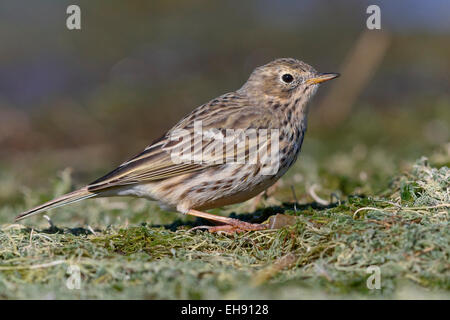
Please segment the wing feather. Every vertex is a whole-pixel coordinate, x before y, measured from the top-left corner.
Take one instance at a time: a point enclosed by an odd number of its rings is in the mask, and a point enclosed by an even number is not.
[[[246,130],[250,127],[261,128],[269,128],[271,123],[271,114],[265,114],[264,109],[253,107],[242,97],[234,93],[224,95],[196,109],[182,120],[163,136],[148,147],[141,153],[121,165],[116,169],[88,185],[88,191],[99,191],[114,187],[161,180],[176,176],[207,169],[211,167],[220,165],[228,160],[225,156],[226,150],[222,152],[214,152],[215,144],[219,140],[205,137],[201,140],[203,151],[209,148],[213,151],[203,155],[203,161],[199,162],[191,161],[184,161],[180,162],[174,161],[172,157],[174,150],[194,150],[194,127],[195,121],[201,121],[203,131],[213,129],[215,133],[238,128]],[[177,141],[172,138],[175,131],[182,129],[189,133],[189,139],[184,138]],[[251,143],[237,144],[236,154],[243,153],[248,160],[248,147]],[[235,143],[239,136],[235,136],[227,143]],[[248,136],[249,140],[255,139]]]

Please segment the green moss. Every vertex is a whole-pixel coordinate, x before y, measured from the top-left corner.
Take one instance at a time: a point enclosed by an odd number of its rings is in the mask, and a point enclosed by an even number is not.
[[[63,172],[54,182],[52,192],[26,190],[20,193],[21,188],[3,170],[0,185],[0,199],[4,200],[0,212],[0,298],[61,298],[78,299],[95,298],[202,299],[325,298],[373,298],[432,297],[449,297],[450,283],[450,230],[449,226],[450,202],[450,171],[447,166],[450,158],[447,146],[438,147],[429,153],[429,160],[422,158],[416,162],[402,162],[407,151],[393,152],[376,144],[355,143],[345,131],[357,131],[357,125],[353,123],[328,144],[322,144],[320,140],[308,139],[300,160],[283,179],[276,191],[255,204],[250,201],[227,209],[215,209],[214,213],[236,217],[243,220],[262,222],[278,212],[297,217],[295,224],[279,229],[228,236],[188,230],[193,226],[207,223],[162,211],[153,203],[142,200],[113,199],[88,201],[56,210],[51,214],[55,226],[49,227],[48,222],[40,216],[27,220],[26,225],[12,224],[11,220],[17,212],[72,189],[73,185],[69,171]],[[371,290],[367,288],[368,266],[378,266],[381,272],[381,290]],[[71,265],[79,266],[81,274],[81,290],[67,289],[68,270]],[[370,128],[366,128],[365,139],[376,138]],[[311,191],[312,184],[316,186],[314,196]],[[315,202],[319,196],[322,204]]]

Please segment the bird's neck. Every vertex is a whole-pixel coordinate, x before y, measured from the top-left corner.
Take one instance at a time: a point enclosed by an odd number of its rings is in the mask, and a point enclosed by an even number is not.
[[[309,111],[309,103],[312,97],[315,93],[315,88],[305,88],[304,90],[300,90],[292,94],[289,98],[283,99],[279,99],[273,109],[280,115],[287,120],[282,124],[284,125],[288,124],[293,128],[300,126],[306,129],[307,119]]]

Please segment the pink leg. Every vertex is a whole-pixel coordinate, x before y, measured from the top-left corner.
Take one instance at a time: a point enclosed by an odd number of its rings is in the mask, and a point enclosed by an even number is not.
[[[191,209],[186,213],[186,214],[198,217],[217,222],[223,223],[224,225],[217,226],[213,227],[204,226],[196,227],[190,230],[203,229],[207,229],[211,232],[222,232],[229,233],[249,231],[263,230],[269,227],[265,224],[254,224],[250,223],[227,217],[224,217],[211,214]]]

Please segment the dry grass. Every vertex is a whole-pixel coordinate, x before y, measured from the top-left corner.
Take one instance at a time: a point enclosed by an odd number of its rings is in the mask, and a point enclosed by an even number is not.
[[[12,217],[21,210],[73,189],[70,171],[64,171],[53,183],[53,193],[45,189],[26,190],[16,182],[10,171],[1,171],[0,202],[0,298],[78,299],[83,298],[217,299],[369,298],[450,298],[450,229],[448,225],[450,209],[450,145],[429,148],[429,160],[423,158],[415,162],[406,161],[405,151],[395,153],[377,144],[366,144],[343,132],[338,138],[323,145],[314,134],[307,142],[300,160],[272,193],[255,204],[250,202],[213,211],[218,214],[230,214],[249,221],[263,221],[278,212],[295,217],[295,223],[278,229],[228,236],[189,231],[189,227],[206,223],[162,211],[153,203],[142,200],[90,200],[51,212],[53,227],[43,217],[34,217],[23,224],[11,224]],[[378,266],[381,271],[381,290],[371,290],[366,286],[368,266]],[[79,266],[81,273],[81,290],[67,289],[68,269],[71,265]],[[371,136],[368,127],[349,123],[346,130]],[[372,130],[379,135],[379,127]],[[420,148],[416,139],[414,148]]]
[[[450,207],[449,185],[450,171],[447,167],[435,168],[429,166],[426,159],[420,159],[410,171],[395,178],[390,187],[382,192],[382,196],[355,196],[327,208],[297,205],[297,213],[291,203],[259,211],[252,215],[253,219],[263,219],[273,213],[280,212],[297,217],[295,224],[281,229],[247,233],[229,237],[209,234],[201,231],[191,232],[182,225],[175,231],[146,224],[101,226],[70,229],[50,228],[31,228],[16,224],[3,224],[0,233],[0,290],[2,298],[115,298],[287,298],[341,296],[395,297],[403,286],[412,283],[422,288],[445,291],[450,289],[449,241],[450,233],[448,226]],[[368,266],[380,266],[382,278],[382,290],[369,290],[366,285]],[[69,265],[77,265],[81,270],[83,287],[79,290],[69,290],[66,286]],[[80,208],[87,211],[102,210],[103,203],[93,202]],[[63,179],[59,182],[63,185],[68,183]]]

